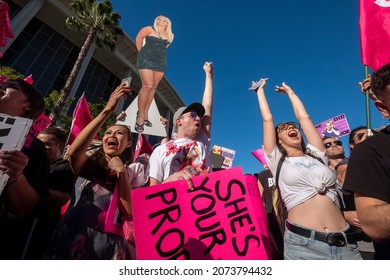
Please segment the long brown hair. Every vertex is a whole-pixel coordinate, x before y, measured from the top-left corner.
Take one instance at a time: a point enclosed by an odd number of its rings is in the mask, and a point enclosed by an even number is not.
[[[275,174],[275,182],[276,188],[274,188],[273,192],[277,192],[276,209],[276,215],[277,219],[280,224],[284,224],[285,220],[287,217],[287,212],[285,204],[281,196],[281,194],[278,181],[279,181],[279,173],[283,163],[286,157],[288,157],[288,153],[287,152],[284,148],[279,142],[278,132],[278,128],[279,124],[275,127],[276,141],[276,145],[282,155],[278,163],[277,174]],[[323,160],[312,153],[310,149],[307,148],[302,136],[301,147],[301,149],[304,154],[312,157],[324,164]],[[300,131],[301,135],[303,134]]]

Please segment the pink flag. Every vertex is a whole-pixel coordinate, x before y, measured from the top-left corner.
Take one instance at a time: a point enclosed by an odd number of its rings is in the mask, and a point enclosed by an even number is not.
[[[8,12],[9,8],[8,4],[2,1],[0,1],[0,47],[2,47],[6,46],[6,39],[9,38],[14,38],[14,35],[12,31]]]
[[[256,159],[260,161],[263,165],[267,163],[266,162],[264,156],[264,151],[261,147],[260,149],[256,150],[252,152],[251,152],[256,158]]]
[[[87,101],[85,97],[84,92],[81,97],[79,99],[74,110],[73,115],[73,119],[71,127],[71,129],[68,141],[68,145],[72,144],[72,143],[76,137],[84,128],[86,126],[92,121],[92,117],[90,113]]]
[[[33,79],[31,73],[29,76],[25,77],[24,81],[25,81],[31,85],[33,84]]]
[[[384,65],[390,62],[390,0],[360,0],[360,16],[359,23],[360,29],[361,55],[362,63],[368,66],[375,71]]]
[[[153,153],[153,149],[152,147],[146,138],[143,134],[139,133],[134,155],[134,162],[138,157],[139,155],[146,154],[151,155],[152,151]]]

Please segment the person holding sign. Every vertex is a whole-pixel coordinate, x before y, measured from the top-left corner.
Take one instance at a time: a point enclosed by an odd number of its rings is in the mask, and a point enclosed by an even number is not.
[[[203,67],[206,76],[205,81],[205,86],[202,104],[195,102],[186,107],[179,108],[175,113],[173,119],[174,124],[172,140],[157,147],[152,154],[149,163],[149,185],[154,185],[183,179],[187,181],[190,188],[194,188],[190,177],[197,175],[207,173],[211,171],[211,166],[209,152],[211,132],[211,126],[213,99],[213,67],[212,62],[205,62]]]
[[[155,20],[153,27],[149,26],[142,28],[136,37],[136,45],[139,52],[137,59],[137,64],[142,82],[142,86],[139,93],[138,104],[138,110],[134,131],[141,133],[144,131],[144,125],[151,127],[152,125],[148,118],[148,112],[152,102],[159,83],[163,77],[166,69],[166,50],[170,45],[174,38],[171,21],[167,17],[159,15]]]
[[[284,219],[281,215],[287,207],[287,218],[285,222],[286,227],[284,237],[284,259],[361,259],[356,242],[349,240],[347,234],[349,227],[340,210],[340,205],[337,192],[335,187],[336,177],[334,173],[328,166],[328,160],[325,153],[325,148],[321,137],[317,131],[300,99],[289,86],[284,83],[280,86],[276,86],[276,91],[287,95],[291,103],[298,122],[289,122],[281,123],[275,127],[272,115],[264,91],[267,79],[262,79],[262,83],[256,91],[263,122],[263,145],[266,161],[274,177],[280,193],[284,207],[280,205],[278,213],[280,220]],[[305,148],[300,126],[309,144]]]
[[[122,84],[115,89],[105,107],[77,136],[67,152],[72,168],[76,175],[87,179],[91,182],[85,186],[76,205],[67,211],[58,226],[49,245],[48,251],[43,258],[48,259],[128,259],[129,255],[123,233],[123,223],[125,219],[132,219],[132,205],[130,197],[130,192],[133,187],[145,184],[143,164],[137,163],[131,164],[133,159],[132,138],[130,128],[123,125],[112,125],[106,131],[102,140],[102,147],[92,154],[87,151],[95,136],[104,123],[117,108],[121,98],[125,97],[130,94],[131,89],[126,84]]]
[[[0,150],[0,169],[10,177],[0,197],[0,207],[2,210],[0,214],[0,227],[2,230],[0,242],[0,259],[19,259],[24,258],[23,252],[27,250],[29,232],[33,227],[35,217],[32,216],[31,213],[41,197],[48,194],[47,182],[49,174],[49,165],[44,144],[39,140],[33,137],[28,146],[24,146],[21,151],[15,150],[10,151]],[[21,79],[10,79],[0,83],[0,113],[31,119],[34,121],[40,116],[44,108],[44,101],[41,95],[36,88],[25,81]]]

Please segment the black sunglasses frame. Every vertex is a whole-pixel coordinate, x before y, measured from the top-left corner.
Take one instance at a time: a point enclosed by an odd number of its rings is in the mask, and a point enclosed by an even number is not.
[[[334,140],[336,141],[324,143],[325,148],[327,149],[333,146],[333,144],[337,146],[342,146],[343,142],[342,144],[342,141],[338,140]]]
[[[286,131],[291,124],[293,127],[298,129],[299,131],[301,127],[302,126],[298,123],[300,122],[284,122],[279,124],[276,126],[276,130],[279,134],[282,131]],[[287,127],[284,129],[282,129],[278,128],[282,125],[285,125],[286,123]]]

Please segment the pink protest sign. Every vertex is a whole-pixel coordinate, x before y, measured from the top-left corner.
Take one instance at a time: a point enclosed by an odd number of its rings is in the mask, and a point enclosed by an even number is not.
[[[49,117],[42,113],[31,127],[29,133],[26,138],[26,140],[24,144],[25,147],[29,147],[33,138],[34,137],[38,136],[39,133],[48,127],[51,122],[51,120]]]
[[[321,137],[331,137],[338,138],[349,135],[350,134],[350,130],[348,122],[345,114],[341,114],[337,116],[336,116],[321,123],[315,126],[318,132],[320,133]]]
[[[150,187],[132,190],[133,211],[136,251],[138,259],[221,259],[225,260],[254,259],[266,259],[270,258],[267,248],[268,232],[266,218],[257,184],[247,183],[248,178],[243,175],[241,168],[239,167],[194,177],[195,191],[189,191],[186,181],[182,180]]]
[[[47,128],[51,122],[51,119],[47,116],[43,114],[41,114],[32,126],[30,130],[30,134],[37,136],[39,133]]]

